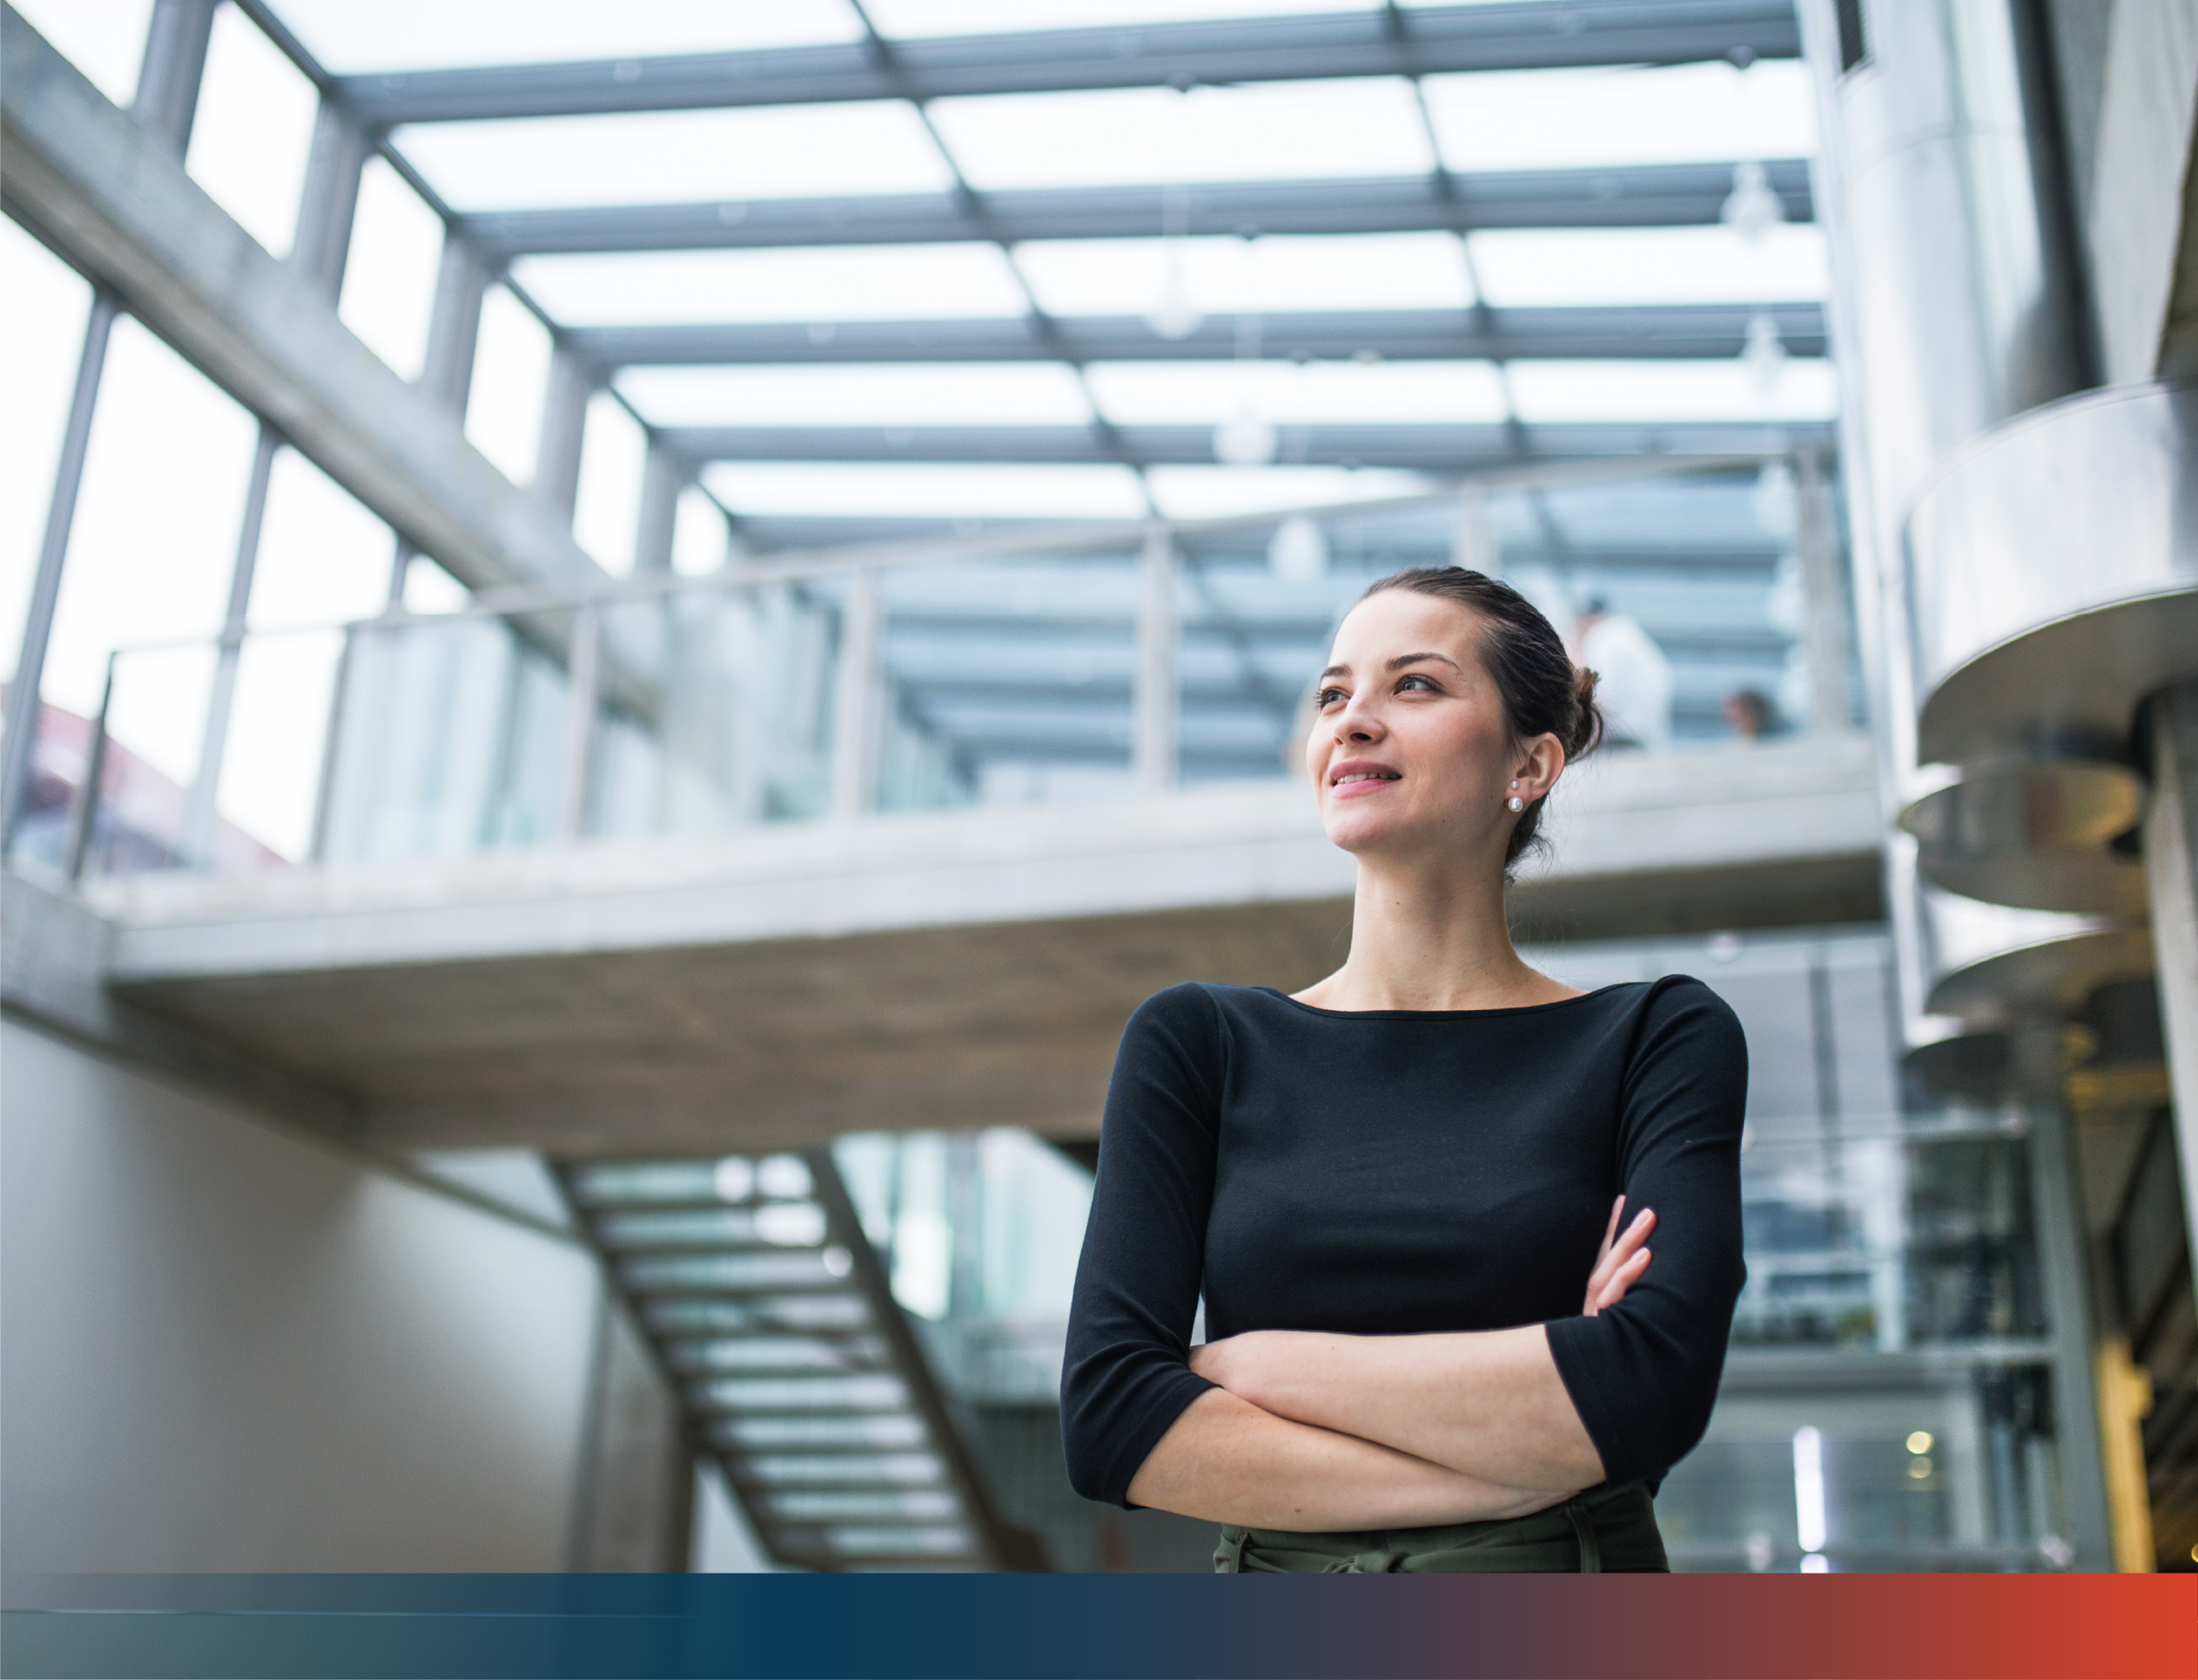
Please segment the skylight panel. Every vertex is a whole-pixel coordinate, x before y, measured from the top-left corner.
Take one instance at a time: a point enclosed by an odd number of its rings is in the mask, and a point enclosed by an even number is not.
[[[1199,520],[1425,494],[1434,486],[1423,476],[1405,472],[1319,467],[1284,467],[1258,468],[1187,467],[1154,468],[1147,477],[1154,498],[1165,517]]]
[[[1040,8],[1026,0],[870,0],[865,9],[882,36],[891,39],[1009,33],[1297,14],[1337,15],[1375,9],[1370,0],[1049,0]]]
[[[1474,297],[1460,242],[1448,233],[1423,232],[1359,235],[1295,236],[1038,241],[1017,246],[1015,257],[1044,308],[1057,316],[1133,316],[1147,314],[1175,288],[1194,312],[1228,316],[1248,309],[1271,313],[1358,310],[1465,308]]]
[[[1000,251],[988,245],[940,244],[546,256],[526,259],[515,266],[515,278],[555,319],[567,326],[708,324],[742,322],[825,323],[867,320],[1020,317],[1028,304]]]
[[[613,6],[598,0],[472,0],[455,7],[441,0],[276,0],[280,17],[323,66],[337,73],[631,58],[849,42],[862,38],[861,22],[844,0],[770,0],[770,3],[726,4],[721,0],[623,0]]]
[[[1507,413],[1501,382],[1491,363],[1467,361],[1379,363],[1316,363],[1302,366],[1265,360],[1247,365],[1226,362],[1097,363],[1087,371],[1095,397],[1105,418],[1119,425],[1217,424],[1247,410],[1276,425],[1500,422]]]
[[[1753,242],[1725,227],[1494,230],[1470,235],[1474,260],[1487,302],[1501,306],[1796,302],[1824,299],[1829,294],[1828,259],[1821,228],[1805,224],[1772,228]]]
[[[1700,421],[1771,421],[1827,420],[1836,413],[1836,383],[1830,363],[1813,358],[1789,361],[1767,391],[1736,358],[1724,361],[1521,361],[1510,363],[1508,375],[1519,417],[1528,423],[1573,421],[1680,422]]]
[[[912,107],[897,100],[759,108],[651,112],[416,125],[397,131],[397,145],[448,203],[464,210],[520,209],[936,192],[951,188],[953,176]]]
[[[131,102],[137,87],[152,9],[150,0],[13,0],[23,18],[113,103],[125,108]]]
[[[1454,171],[1520,170],[1675,162],[1731,161],[1811,156],[1816,149],[1813,93],[1806,68],[1799,61],[1764,60],[1742,71],[1724,61],[1660,67],[1477,73],[1430,77],[1422,84],[1445,165]]]
[[[1154,88],[944,99],[930,105],[932,118],[971,184],[981,189],[1181,182],[1406,176],[1427,172],[1433,163],[1408,84],[1399,78],[1372,78],[1194,89],[1185,93]]]
[[[291,247],[317,110],[317,95],[311,84],[250,19],[232,6],[214,13],[200,97],[185,163],[191,177],[271,255],[284,256]]]
[[[1033,363],[944,366],[920,364],[641,368],[627,369],[618,380],[619,388],[653,426],[665,427],[1085,425],[1093,416],[1074,374],[1060,363]]]
[[[1111,466],[1030,466],[722,462],[704,468],[703,481],[736,515],[937,518],[983,520],[1134,520],[1147,512],[1136,476],[1128,468]]]
[[[339,311],[344,323],[396,372],[408,380],[417,378],[423,363],[439,277],[445,229],[440,218],[384,159],[369,157],[362,173]]]

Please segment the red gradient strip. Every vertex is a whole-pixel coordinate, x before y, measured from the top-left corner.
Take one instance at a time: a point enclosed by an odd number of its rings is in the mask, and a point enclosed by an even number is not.
[[[1411,1666],[1425,1673],[1509,1674],[1545,1680],[1626,1675],[1642,1680],[2198,1680],[2198,1575],[1856,1575],[1512,1577],[1493,1592],[1494,1577],[1454,1578],[1439,1631],[1424,1619],[1435,1607],[1424,1600],[1397,1607],[1413,1628]]]

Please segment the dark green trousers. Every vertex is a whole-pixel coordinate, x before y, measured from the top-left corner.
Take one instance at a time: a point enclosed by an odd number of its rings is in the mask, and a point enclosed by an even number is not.
[[[1540,1513],[1513,1519],[1388,1532],[1310,1533],[1224,1527],[1214,1560],[1216,1572],[1660,1572],[1669,1570],[1649,1492],[1638,1482],[1617,1488],[1595,1489]]]

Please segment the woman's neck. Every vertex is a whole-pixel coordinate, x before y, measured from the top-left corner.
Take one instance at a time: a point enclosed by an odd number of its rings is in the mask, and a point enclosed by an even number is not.
[[[1349,1012],[1378,1010],[1466,1010],[1513,1007],[1560,1001],[1581,993],[1532,969],[1520,958],[1509,938],[1500,872],[1486,869],[1428,870],[1388,866],[1362,857],[1355,899],[1352,935],[1348,959],[1340,969],[1295,997],[1317,1007]]]

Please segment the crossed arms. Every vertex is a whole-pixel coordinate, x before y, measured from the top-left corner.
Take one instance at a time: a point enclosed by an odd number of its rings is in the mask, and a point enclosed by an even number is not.
[[[1219,1386],[1191,1402],[1154,1446],[1129,1484],[1131,1503],[1222,1523],[1303,1532],[1380,1529],[1506,1518],[1546,1509],[1604,1479],[1604,1467],[1558,1372],[1541,1324],[1493,1331],[1394,1336],[1356,1336],[1285,1331],[1253,1332],[1193,1349],[1190,1369]],[[1646,1208],[1620,1233],[1623,1196],[1616,1203],[1585,1293],[1585,1317],[1616,1303],[1648,1268],[1654,1214]]]

